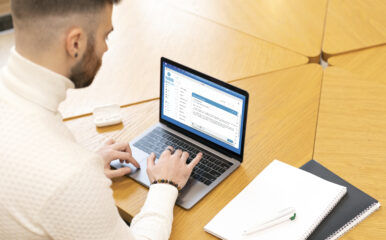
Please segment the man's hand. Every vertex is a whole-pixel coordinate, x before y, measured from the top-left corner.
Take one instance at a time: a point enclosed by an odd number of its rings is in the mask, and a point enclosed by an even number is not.
[[[113,139],[109,139],[105,144],[97,153],[101,155],[104,160],[104,170],[106,177],[111,179],[123,176],[130,173],[131,169],[127,167],[124,167],[113,171],[110,167],[110,163],[114,160],[118,159],[122,162],[131,163],[136,167],[139,168],[140,166],[137,161],[133,158],[130,146],[126,143],[116,143]]]
[[[186,164],[189,154],[178,149],[179,150],[174,151],[170,145],[161,155],[156,165],[155,162],[156,157],[153,152],[147,159],[147,172],[149,179],[151,183],[155,180],[160,180],[162,179],[172,181],[177,184],[181,189],[185,186],[189,178],[194,167],[198,164],[202,157],[202,153],[197,154],[195,158],[188,164]]]

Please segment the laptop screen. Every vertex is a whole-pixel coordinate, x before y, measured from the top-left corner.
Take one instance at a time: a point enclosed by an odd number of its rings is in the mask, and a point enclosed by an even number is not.
[[[161,119],[173,124],[189,132],[199,136],[213,143],[229,150],[237,154],[241,154],[242,150],[243,132],[246,103],[246,97],[239,93],[224,86],[225,84],[219,84],[209,78],[207,79],[187,70],[177,66],[173,63],[162,61],[161,66],[162,70],[161,74]]]

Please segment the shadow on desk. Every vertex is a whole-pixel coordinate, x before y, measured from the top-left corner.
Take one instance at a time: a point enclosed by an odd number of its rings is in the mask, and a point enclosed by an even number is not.
[[[3,31],[9,30],[13,28],[12,18],[11,14],[7,14],[3,15],[0,15],[0,32]]]

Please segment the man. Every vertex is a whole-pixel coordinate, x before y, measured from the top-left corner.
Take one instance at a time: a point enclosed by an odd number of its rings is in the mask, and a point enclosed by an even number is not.
[[[149,155],[147,172],[151,181],[165,179],[173,182],[151,185],[147,199],[141,211],[133,220],[129,229],[122,221],[114,204],[109,178],[122,176],[129,173],[131,169],[110,170],[109,164],[114,158],[139,166],[133,157],[128,144],[116,143],[112,140],[108,141],[97,154],[88,151],[75,142],[74,138],[64,125],[57,110],[60,102],[64,100],[67,88],[81,88],[90,85],[101,64],[102,55],[107,51],[106,38],[112,30],[111,16],[113,3],[119,2],[112,0],[11,0],[15,31],[15,47],[7,64],[0,73],[0,239],[58,239],[62,240],[79,239],[169,239],[173,215],[173,208],[178,192],[177,187],[181,188],[185,185],[194,167],[201,159],[201,153],[187,166],[186,161],[188,154],[179,150],[174,151],[170,146],[155,165],[155,154]]]

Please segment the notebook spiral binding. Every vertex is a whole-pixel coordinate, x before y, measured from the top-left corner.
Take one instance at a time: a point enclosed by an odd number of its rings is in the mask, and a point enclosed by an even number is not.
[[[304,240],[308,238],[316,228],[322,221],[335,207],[339,202],[342,197],[346,194],[347,190],[347,188],[344,188],[335,199],[328,208],[328,211],[323,214],[325,215],[320,216],[317,220],[312,226],[309,230],[309,231],[304,234],[301,239]]]
[[[332,234],[325,240],[335,240],[342,236],[343,234],[347,232],[353,228],[371,214],[378,209],[379,209],[381,203],[377,202],[375,203],[374,203],[365,209],[359,214],[343,226]]]

